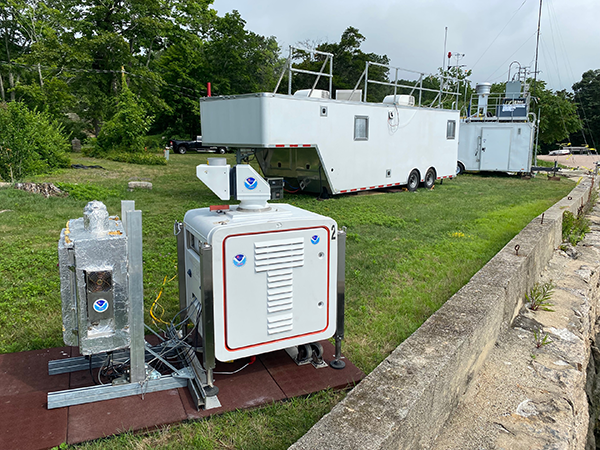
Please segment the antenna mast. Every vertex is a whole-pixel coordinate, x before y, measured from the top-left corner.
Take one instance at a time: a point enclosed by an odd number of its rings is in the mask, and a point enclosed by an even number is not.
[[[544,0],[540,0],[539,12],[538,15],[537,36],[536,45],[535,60],[534,73],[534,77],[533,96],[535,97],[536,84],[538,71],[538,55],[539,49],[540,29],[541,21],[542,5],[542,1]]]

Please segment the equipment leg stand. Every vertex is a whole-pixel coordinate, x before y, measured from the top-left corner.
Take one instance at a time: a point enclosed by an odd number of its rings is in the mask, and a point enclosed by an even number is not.
[[[335,351],[334,360],[330,361],[330,366],[335,369],[341,370],[341,369],[345,368],[345,363],[341,358],[341,344],[342,338],[336,335],[335,340]]]

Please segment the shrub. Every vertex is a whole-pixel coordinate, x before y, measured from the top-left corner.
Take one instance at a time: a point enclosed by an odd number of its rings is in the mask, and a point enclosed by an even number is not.
[[[62,127],[45,113],[29,110],[25,104],[20,102],[11,102],[9,103],[0,103],[0,177],[7,181],[17,181],[28,175],[46,173],[54,169],[69,166],[70,162],[67,152],[70,147],[67,138],[63,133]]]

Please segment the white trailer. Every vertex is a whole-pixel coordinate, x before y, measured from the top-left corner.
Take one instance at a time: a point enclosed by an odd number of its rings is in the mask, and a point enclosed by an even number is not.
[[[469,115],[460,122],[460,138],[458,144],[458,171],[495,171],[504,172],[527,173],[531,172],[535,121],[530,121],[529,104],[529,94],[525,88],[521,93],[521,81],[513,81],[506,84],[506,91],[502,94],[490,94],[490,83],[477,84],[477,95],[471,99]]]
[[[396,81],[388,84],[394,88],[395,95],[389,95],[380,103],[366,103],[366,83],[364,100],[360,101],[360,90],[337,92],[336,99],[330,99],[330,92],[314,89],[299,91],[294,95],[289,94],[263,93],[201,98],[201,116],[203,135],[206,144],[224,146],[238,150],[238,154],[249,151],[254,152],[265,177],[283,177],[288,188],[324,194],[340,194],[403,185],[414,191],[420,183],[430,188],[435,181],[455,177],[456,171],[459,112],[455,110],[418,106],[413,96],[395,94],[398,87],[396,71]]]

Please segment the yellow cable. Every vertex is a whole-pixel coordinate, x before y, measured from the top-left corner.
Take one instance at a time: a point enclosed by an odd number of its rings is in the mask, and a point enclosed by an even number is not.
[[[167,276],[165,276],[159,293],[150,308],[149,313],[155,324],[158,322],[164,324],[169,325],[169,322],[165,322],[162,318],[165,312],[164,307],[158,303],[164,289],[165,285],[167,282]],[[159,318],[154,313],[155,307],[159,307],[162,311]],[[169,282],[178,276],[176,275],[169,280]]]

